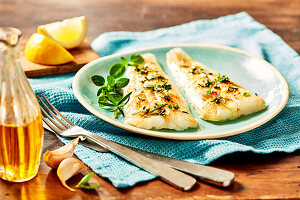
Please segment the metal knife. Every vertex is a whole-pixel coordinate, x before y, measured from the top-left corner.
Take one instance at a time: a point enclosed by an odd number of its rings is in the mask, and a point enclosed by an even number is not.
[[[148,152],[127,146],[127,147],[148,157],[155,160],[162,162],[170,167],[181,171],[189,174],[203,181],[216,185],[223,187],[228,187],[233,182],[234,178],[234,173],[224,170],[212,167],[196,164],[176,159],[161,155]],[[80,144],[87,147],[100,152],[109,152],[108,150],[90,141],[86,140],[80,142]]]
[[[126,146],[127,147],[148,157],[157,161],[163,162],[165,164],[173,168],[189,174],[206,182],[223,187],[227,187],[233,182],[234,178],[234,173],[224,170],[212,167],[197,164],[191,163],[176,159],[165,156],[144,151],[130,147]],[[100,152],[110,152],[107,149],[93,142],[86,139],[86,140],[80,142],[80,144],[87,147]],[[54,132],[47,125],[43,123],[44,128],[48,130],[49,131]]]

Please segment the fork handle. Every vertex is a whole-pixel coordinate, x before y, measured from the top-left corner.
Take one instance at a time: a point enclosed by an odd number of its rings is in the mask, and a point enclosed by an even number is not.
[[[84,136],[86,137],[95,143],[106,148],[111,151],[130,162],[151,173],[160,177],[164,181],[184,191],[190,190],[196,183],[196,179],[188,175],[176,170],[171,168],[163,163],[149,158],[140,153],[134,151],[122,145],[105,139],[99,136],[81,128],[82,127],[75,126],[67,130],[73,133],[73,136],[75,136],[74,133],[76,133],[80,136]]]

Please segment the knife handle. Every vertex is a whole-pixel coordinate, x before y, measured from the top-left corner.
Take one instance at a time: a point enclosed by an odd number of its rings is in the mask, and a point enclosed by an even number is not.
[[[130,147],[127,147],[142,154],[148,157],[149,158],[162,162],[167,165],[173,168],[181,171],[191,175],[203,181],[216,185],[223,187],[228,187],[234,180],[235,175],[232,172],[216,168],[209,166],[207,166],[191,163],[184,161],[156,154],[144,151]],[[85,141],[81,143],[81,144],[97,151],[104,152],[110,152],[107,149],[88,140]]]
[[[172,168],[168,166],[161,162],[151,159],[147,157],[142,154],[128,148],[122,145],[105,139],[97,135],[87,131],[79,127],[73,126],[71,132],[81,133],[77,135],[86,137],[95,143],[101,146],[106,148],[112,152],[116,154],[130,162],[151,173],[160,177],[164,181],[175,187],[184,191],[190,190],[196,183],[196,179],[193,177]]]
[[[235,175],[232,172],[212,167],[208,166],[206,166],[190,163],[185,164],[181,163],[180,166],[176,165],[172,165],[173,168],[187,173],[206,182],[223,187],[228,187],[234,180]]]

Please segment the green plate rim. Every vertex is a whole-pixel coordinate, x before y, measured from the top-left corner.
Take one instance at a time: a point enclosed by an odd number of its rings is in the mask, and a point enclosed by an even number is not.
[[[144,135],[168,139],[185,140],[189,140],[212,139],[226,137],[235,135],[240,134],[258,127],[264,124],[273,118],[284,108],[288,101],[289,97],[289,86],[286,80],[276,67],[259,57],[245,51],[236,48],[225,46],[220,45],[204,44],[174,44],[172,45],[164,45],[156,46],[145,48],[138,49],[130,51],[118,53],[111,55],[99,58],[92,61],[83,66],[75,75],[72,86],[74,94],[78,101],[90,112],[101,119],[111,124],[124,129],[137,133]],[[96,110],[84,100],[80,94],[78,87],[78,81],[82,74],[91,66],[97,63],[117,56],[121,56],[127,54],[131,54],[136,52],[156,49],[163,48],[174,48],[176,47],[202,47],[222,49],[239,53],[244,54],[248,56],[259,60],[263,62],[273,70],[278,76],[281,80],[283,84],[283,92],[284,90],[283,99],[280,104],[277,108],[271,115],[257,122],[232,131],[228,131],[223,133],[208,135],[193,134],[189,135],[182,132],[175,134],[165,132],[161,132],[154,130],[149,130],[135,127],[115,120],[102,114]]]

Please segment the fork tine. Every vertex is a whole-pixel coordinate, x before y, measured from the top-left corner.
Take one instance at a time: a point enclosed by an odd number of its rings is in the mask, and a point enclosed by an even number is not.
[[[59,124],[54,120],[53,121],[53,117],[52,119],[51,116],[40,106],[42,112],[48,119],[49,120],[58,128],[62,131],[59,132],[66,130],[68,130],[66,128]]]
[[[43,101],[39,96],[37,96],[40,101],[44,106],[50,114],[52,117],[53,117],[65,127],[65,130],[69,128],[70,127],[66,124],[56,116],[56,114],[51,111],[51,110]]]
[[[50,102],[46,97],[42,94],[43,97],[46,101],[57,114],[61,117],[68,123],[70,124],[68,125],[75,126],[75,124],[74,124],[59,112]]]
[[[59,128],[55,126],[51,123],[50,123],[49,119],[48,121],[44,116],[42,116],[42,120],[55,132],[58,134],[60,134],[62,132]]]

